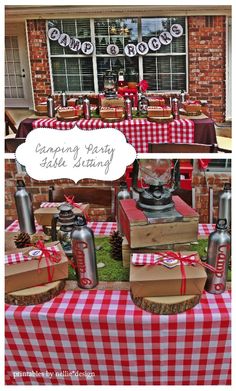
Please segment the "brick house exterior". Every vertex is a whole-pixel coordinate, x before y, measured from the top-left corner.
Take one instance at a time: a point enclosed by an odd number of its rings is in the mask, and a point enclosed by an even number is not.
[[[205,16],[192,16],[187,19],[188,29],[188,65],[189,93],[192,99],[200,99],[208,101],[213,119],[217,122],[221,122],[225,121],[226,89],[225,81],[226,63],[225,59],[226,55],[226,16],[211,16],[210,18]],[[27,30],[32,81],[34,96],[35,105],[36,104],[51,93],[50,72],[47,43],[46,28],[46,24],[44,20],[27,20]]]

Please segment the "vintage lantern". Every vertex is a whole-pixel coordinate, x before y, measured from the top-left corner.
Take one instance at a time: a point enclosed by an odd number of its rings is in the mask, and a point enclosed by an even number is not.
[[[172,170],[172,162],[168,159],[142,159],[134,162],[133,175],[133,182],[132,186],[134,191],[138,193],[137,208],[142,210],[147,217],[157,219],[161,218],[162,219],[175,219],[182,216],[175,210],[174,202],[172,200],[172,192],[178,187],[179,177],[179,164],[178,160],[174,162],[174,167]],[[137,185],[138,176],[141,180],[141,183],[146,184],[142,187],[138,189]]]
[[[103,79],[104,85],[104,90],[106,98],[114,98],[116,97],[117,79],[117,75],[114,71],[110,70],[107,70],[104,75]]]
[[[58,207],[59,211],[59,213],[55,214],[52,219],[51,233],[52,241],[54,241],[59,240],[65,252],[68,256],[72,255],[71,240],[71,233],[77,219],[77,215],[73,213],[73,206],[69,204],[65,203],[64,203]]]

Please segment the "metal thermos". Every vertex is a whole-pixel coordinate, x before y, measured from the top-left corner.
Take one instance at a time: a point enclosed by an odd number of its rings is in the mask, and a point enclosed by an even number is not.
[[[181,90],[180,97],[181,95],[181,103],[185,102],[185,98],[186,94],[185,94],[184,90]]]
[[[79,287],[86,289],[90,289],[95,287],[98,283],[98,275],[97,270],[96,255],[93,231],[86,225],[86,220],[83,215],[78,217],[71,234],[73,258]]]
[[[231,225],[231,184],[229,183],[225,183],[223,190],[224,191],[219,192],[219,219],[226,219],[227,221],[228,228],[230,229]]]
[[[219,294],[224,292],[225,290],[227,275],[229,256],[230,258],[230,246],[231,240],[230,235],[227,231],[227,223],[226,219],[218,219],[216,226],[216,230],[210,234],[208,242],[208,247],[207,258],[208,264],[212,266],[216,269],[215,273],[207,269],[207,280],[205,288],[209,293],[215,294]]]
[[[53,118],[55,115],[55,111],[54,100],[50,95],[47,99],[47,115],[49,118]]]
[[[120,200],[126,199],[130,199],[131,197],[131,195],[128,189],[126,182],[122,181],[120,184],[120,189],[118,193],[117,192],[116,202],[117,200],[116,207],[116,212],[118,229],[121,234],[123,233],[122,230],[122,228],[120,222]]]
[[[88,98],[86,96],[83,101],[83,110],[84,118],[86,119],[90,119],[91,114],[90,111],[90,102]]]
[[[17,190],[14,195],[17,212],[20,229],[23,232],[25,232],[29,234],[34,234],[36,231],[34,217],[32,202],[31,194],[30,194],[26,191],[25,184],[23,180],[17,180]]]
[[[174,119],[178,119],[176,120],[180,119],[179,112],[179,102],[177,98],[173,98],[172,101],[172,112]]]
[[[132,118],[132,103],[130,98],[128,96],[125,101],[125,110],[126,118],[127,120],[131,120]]]
[[[67,105],[67,96],[65,92],[63,91],[61,94],[60,99],[61,97],[61,105],[62,107],[66,107]]]

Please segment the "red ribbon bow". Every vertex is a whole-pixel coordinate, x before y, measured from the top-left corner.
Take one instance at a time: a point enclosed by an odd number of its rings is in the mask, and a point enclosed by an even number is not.
[[[81,213],[82,214],[84,215],[87,221],[89,221],[89,217],[87,213],[85,212],[87,211],[82,210],[80,205],[74,201],[74,196],[70,196],[72,197],[64,195],[66,202],[74,207],[79,209]]]
[[[147,80],[143,79],[145,80],[141,80],[138,85],[140,88],[142,92],[146,92],[147,90],[149,85],[148,84]]]
[[[185,296],[186,292],[186,276],[185,265],[191,265],[193,266],[197,264],[212,271],[212,272],[216,273],[217,271],[215,268],[210,265],[206,263],[201,261],[200,259],[196,259],[195,257],[197,253],[195,253],[188,255],[183,256],[178,252],[167,251],[165,252],[158,252],[154,254],[161,256],[161,258],[157,260],[156,264],[162,264],[163,260],[166,259],[176,260],[180,262],[180,268],[182,280],[181,281],[181,285],[180,294]],[[194,256],[194,259],[191,258]]]
[[[47,267],[48,277],[48,282],[52,282],[53,275],[54,271],[54,264],[56,264],[60,262],[61,258],[61,254],[60,252],[55,250],[56,249],[49,249],[46,247],[45,246],[43,241],[39,240],[34,245],[30,244],[30,246],[32,246],[38,249],[42,252],[38,260],[38,272],[40,272],[40,263],[43,257],[45,258]]]

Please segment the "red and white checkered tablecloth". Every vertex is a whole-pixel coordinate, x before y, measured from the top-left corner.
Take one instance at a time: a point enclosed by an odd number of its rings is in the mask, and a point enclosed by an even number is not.
[[[86,130],[90,130],[104,128],[115,128],[123,132],[129,143],[133,145],[137,153],[144,153],[148,152],[148,143],[194,143],[194,121],[187,119],[174,120],[168,123],[161,123],[149,122],[146,118],[141,119],[125,120],[120,122],[110,123],[103,122],[101,119],[93,119],[87,120],[83,119],[76,121],[59,121],[55,119],[38,119],[33,122],[33,128],[39,128],[41,127],[52,128],[60,130],[66,130],[71,129],[76,125],[81,129]]]
[[[200,238],[203,237],[208,237],[210,234],[211,233],[215,230],[215,224],[199,224],[198,227],[198,235]]]
[[[48,302],[40,305],[23,307],[6,305],[6,326],[5,330],[6,344],[5,352],[6,364],[6,385],[192,385],[229,385],[231,380],[230,372],[231,356],[230,312],[231,300],[229,291],[219,295],[203,294],[200,302],[196,307],[181,314],[167,316],[153,315],[140,309],[133,304],[128,291],[67,291]]]
[[[97,236],[101,235],[108,236],[114,231],[117,230],[117,223],[115,222],[88,222],[88,226],[94,231],[94,235]],[[199,224],[198,227],[198,236],[201,237],[208,237],[215,227],[215,224]],[[18,220],[15,220],[13,223],[6,228],[6,231],[11,232],[16,232],[20,230]],[[35,222],[36,226],[36,230],[37,232],[41,232],[43,231],[42,226]]]
[[[87,225],[89,227],[93,230],[95,236],[109,236],[113,231],[117,230],[117,223],[115,222],[88,222]],[[20,231],[18,220],[15,220],[12,224],[7,227],[6,230],[8,232],[15,232]],[[36,232],[42,232],[43,230],[42,226],[40,225],[35,221],[36,228]]]

